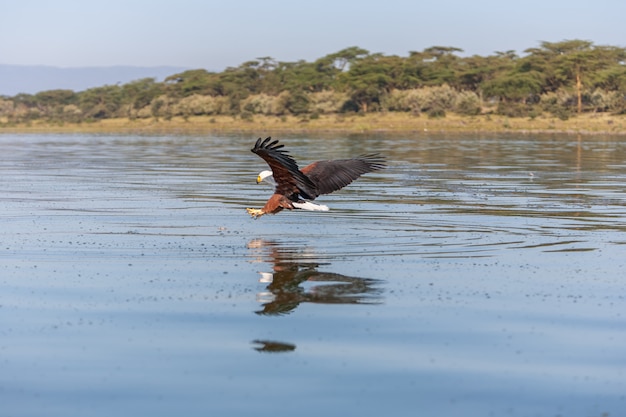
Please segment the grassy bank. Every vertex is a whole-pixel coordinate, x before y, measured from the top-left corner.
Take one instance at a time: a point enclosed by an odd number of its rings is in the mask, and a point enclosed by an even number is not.
[[[15,133],[77,133],[81,132],[98,133],[187,133],[191,134],[204,133],[249,132],[254,135],[264,135],[286,133],[365,133],[369,132],[394,133],[438,132],[494,133],[505,132],[535,133],[609,134],[626,135],[626,116],[618,116],[603,114],[586,114],[565,120],[552,117],[522,118],[511,118],[493,115],[482,115],[474,117],[451,115],[441,118],[429,118],[425,116],[416,116],[406,113],[372,113],[364,115],[353,114],[339,115],[323,115],[318,118],[310,119],[291,116],[281,117],[256,115],[248,120],[226,116],[205,116],[191,117],[186,120],[177,117],[170,120],[140,119],[133,120],[123,119],[110,119],[86,123],[48,123],[37,121],[27,124],[10,125],[5,123],[0,125],[0,132]]]

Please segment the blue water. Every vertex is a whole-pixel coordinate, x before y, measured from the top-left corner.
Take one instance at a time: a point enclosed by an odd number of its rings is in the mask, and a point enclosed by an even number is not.
[[[563,136],[414,136],[280,137],[300,163],[377,152],[387,155],[389,169],[367,175],[340,192],[319,199],[331,209],[328,213],[287,212],[252,220],[244,208],[262,206],[271,193],[269,186],[255,185],[256,174],[267,166],[249,150],[257,137],[227,136],[178,136],[4,135],[0,135],[0,370],[0,416],[218,415],[241,416],[297,415],[424,416],[626,416],[626,141],[619,137]]]

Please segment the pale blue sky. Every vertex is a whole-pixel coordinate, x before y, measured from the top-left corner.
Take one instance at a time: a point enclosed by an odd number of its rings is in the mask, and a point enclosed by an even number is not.
[[[468,54],[490,55],[495,51],[516,50],[519,54],[526,48],[538,46],[540,41],[560,41],[566,39],[585,39],[600,45],[626,46],[626,0],[529,0],[512,2],[504,0],[435,0],[427,1],[391,0],[329,1],[228,0],[222,1],[182,0],[22,0],[18,1],[0,0],[0,64],[48,65],[66,67],[128,65],[145,66],[170,65],[221,71],[228,66],[235,66],[257,57],[270,56],[280,61],[312,60],[350,46],[358,46],[373,52],[406,56],[410,50],[420,50],[435,45],[460,47]]]

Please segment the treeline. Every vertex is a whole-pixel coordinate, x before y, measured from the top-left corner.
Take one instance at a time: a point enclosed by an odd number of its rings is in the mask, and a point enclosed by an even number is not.
[[[39,119],[51,122],[80,122],[119,117],[168,119],[178,115],[184,118],[196,115],[230,115],[250,120],[255,115],[298,115],[304,118],[313,118],[323,114],[350,112],[408,112],[443,118],[447,112],[469,115],[493,113],[516,117],[534,117],[546,112],[563,119],[582,112],[610,112],[616,114],[626,114],[626,48],[611,46],[599,46],[584,40],[568,40],[560,42],[542,42],[539,47],[527,49],[522,57],[512,51],[498,52],[488,56],[461,57],[459,48],[434,46],[419,52],[410,51],[407,57],[374,53],[358,47],[350,47],[310,62],[279,62],[269,57],[258,58],[222,72],[209,72],[203,69],[191,70],[169,76],[162,83],[149,78],[120,85],[109,85],[76,92],[69,90],[52,90],[0,98],[0,121],[5,124],[22,123]]]

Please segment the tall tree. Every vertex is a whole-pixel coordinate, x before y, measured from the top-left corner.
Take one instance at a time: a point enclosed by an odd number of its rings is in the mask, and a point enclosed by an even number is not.
[[[163,93],[163,84],[156,82],[154,78],[145,78],[139,80],[133,81],[123,85],[120,93],[122,102],[126,105],[128,118],[132,118],[136,116],[133,112],[149,105],[152,101],[155,98]]]
[[[585,83],[589,81],[592,73],[605,69],[617,63],[623,62],[626,57],[626,51],[622,48],[602,46],[595,46],[589,41],[575,39],[558,42],[541,42],[541,48],[527,49],[530,54],[527,60],[530,64],[541,62],[548,68],[556,87],[565,86],[573,86],[577,99],[577,110],[580,114],[583,109],[583,95]]]
[[[207,95],[220,95],[219,75],[215,73],[209,72],[203,69],[186,70],[181,73],[171,75],[165,79],[164,83],[168,88],[168,93],[175,97],[186,97],[194,94]]]
[[[482,96],[482,88],[485,83],[489,83],[496,78],[511,71],[514,67],[518,58],[514,51],[508,51],[504,52],[495,52],[495,54],[486,57],[475,55],[461,60],[457,74],[459,89],[473,91]]]
[[[121,101],[121,87],[116,85],[107,86],[92,88],[84,91],[79,94],[79,106],[85,116],[90,118],[101,119],[113,117],[115,116],[120,107]]]
[[[370,109],[372,104],[379,103],[383,95],[388,92],[393,86],[393,75],[396,71],[397,60],[391,57],[386,57],[381,54],[373,54],[352,64],[347,72],[342,74],[346,85],[354,102],[362,112],[366,112]]]
[[[424,85],[437,85],[448,84],[453,86],[457,86],[457,74],[459,70],[459,65],[462,60],[455,53],[464,51],[460,48],[445,46],[432,46],[420,52],[411,51],[409,54],[409,59],[413,64],[415,73],[418,78],[422,80]]]
[[[37,93],[34,97],[34,106],[45,115],[52,118],[62,116],[64,106],[75,103],[77,99],[77,95],[71,90],[66,90],[59,89],[55,90],[48,90]]]
[[[359,47],[353,46],[354,47],[349,47],[328,55],[325,58],[330,60],[333,64],[340,72],[347,71],[353,63],[368,56],[369,55],[369,51]]]

